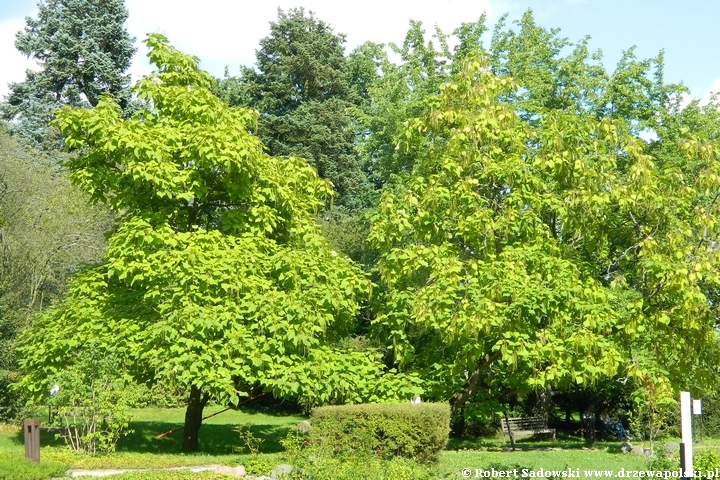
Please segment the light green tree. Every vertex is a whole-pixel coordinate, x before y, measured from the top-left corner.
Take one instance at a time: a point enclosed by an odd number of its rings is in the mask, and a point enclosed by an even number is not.
[[[58,163],[65,156],[55,151],[45,162],[41,155],[31,154],[6,132],[0,131],[0,263],[0,421],[13,421],[20,399],[6,387],[18,374],[13,345],[18,333],[28,326],[33,315],[54,303],[64,295],[68,278],[84,266],[101,260],[106,244],[104,234],[111,224],[111,218],[107,209],[89,204],[88,198],[72,186],[65,175],[44,163]]]
[[[25,376],[19,386],[37,395],[45,387],[46,377],[61,368],[77,348],[93,338],[94,344],[127,360],[126,367],[137,379],[151,381],[170,377],[190,390],[184,432],[183,450],[197,451],[203,408],[210,399],[229,404],[262,388],[279,396],[299,398],[311,404],[405,398],[417,390],[410,377],[388,374],[375,352],[353,352],[329,348],[327,342],[341,337],[353,328],[359,299],[367,295],[370,286],[356,265],[331,249],[319,233],[313,214],[333,189],[302,159],[269,157],[256,135],[257,113],[247,108],[229,108],[210,91],[214,79],[197,67],[198,60],[175,51],[160,34],[148,37],[149,57],[158,70],[138,83],[135,92],[152,107],[124,121],[118,104],[107,95],[91,110],[67,108],[59,112],[55,123],[69,147],[82,153],[67,163],[72,179],[98,201],[105,202],[119,214],[103,263],[76,276],[64,302],[38,319],[24,337],[19,351]]]
[[[423,115],[407,122],[397,147],[415,155],[410,177],[385,193],[370,238],[381,251],[380,272],[388,288],[385,312],[374,322],[392,341],[396,361],[431,378],[443,378],[431,389],[436,397],[449,398],[458,413],[470,399],[483,399],[489,406],[505,397],[532,389],[590,383],[619,373],[637,380],[650,375],[677,388],[710,386],[719,362],[714,307],[705,290],[720,281],[715,255],[718,181],[716,141],[674,138],[674,162],[649,155],[647,143],[635,137],[630,122],[609,116],[597,119],[581,110],[543,108],[537,118],[523,119],[510,99],[519,87],[507,77],[496,77],[482,61],[474,60],[441,89],[441,94],[427,98]]]

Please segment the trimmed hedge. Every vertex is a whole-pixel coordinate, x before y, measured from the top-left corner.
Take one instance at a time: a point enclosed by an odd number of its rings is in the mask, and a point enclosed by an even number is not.
[[[445,403],[425,403],[417,404],[403,403],[401,404],[365,404],[338,406],[328,406],[316,408],[312,411],[310,439],[311,444],[334,455],[375,453],[383,458],[404,457],[423,463],[436,461],[439,453],[446,446],[450,430],[450,406]]]

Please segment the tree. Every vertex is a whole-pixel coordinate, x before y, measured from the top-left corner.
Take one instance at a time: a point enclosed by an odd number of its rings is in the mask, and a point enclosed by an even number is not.
[[[719,282],[716,256],[718,207],[714,200],[720,185],[716,168],[719,152],[716,139],[674,138],[673,162],[647,154],[647,143],[633,136],[632,123],[609,117],[597,119],[576,109],[543,109],[539,118],[523,119],[507,99],[520,89],[508,78],[493,76],[481,61],[471,61],[438,95],[428,98],[423,116],[408,121],[399,146],[416,157],[411,176],[384,194],[370,238],[381,251],[380,272],[388,287],[386,311],[374,322],[393,342],[396,361],[428,378],[453,379],[433,384],[433,396],[450,399],[457,414],[472,397],[491,404],[530,389],[585,384],[620,373],[638,381],[649,376],[674,388],[704,389],[717,383],[718,351],[715,304],[709,302],[705,287]],[[681,354],[691,348],[694,356]]]
[[[25,31],[18,32],[15,45],[20,52],[38,62],[41,68],[39,72],[27,71],[25,82],[10,84],[10,92],[1,111],[3,119],[16,121],[12,125],[13,132],[21,135],[36,146],[57,146],[57,137],[52,136],[52,142],[48,141],[48,125],[52,117],[52,112],[62,105],[81,106],[96,106],[103,92],[113,95],[124,109],[130,102],[129,86],[130,76],[125,73],[135,52],[134,39],[130,37],[123,25],[129,16],[123,0],[45,0],[39,4],[38,19],[27,17]]]
[[[351,71],[344,53],[344,35],[334,33],[328,24],[299,8],[285,12],[279,8],[277,22],[271,22],[270,35],[260,40],[260,49],[256,51],[257,69],[243,68],[240,79],[229,77],[220,82],[221,95],[233,105],[250,106],[260,111],[258,134],[272,155],[302,157],[315,167],[322,178],[331,181],[338,194],[335,203],[351,208],[360,208],[366,205],[367,187],[359,156],[355,147],[357,135],[354,125],[355,110],[360,100],[352,83]]]
[[[105,247],[104,233],[112,222],[106,209],[89,205],[87,197],[73,187],[63,173],[44,164],[61,162],[63,156],[56,151],[46,162],[37,154],[31,155],[13,138],[5,132],[0,132],[0,259],[0,385],[0,421],[12,420],[18,400],[5,386],[17,376],[17,364],[13,347],[17,336],[30,322],[33,315],[57,301],[64,293],[68,277],[84,266],[100,260]]]
[[[411,153],[396,148],[398,139],[404,131],[404,121],[421,115],[425,99],[431,95],[437,94],[441,85],[450,80],[450,75],[460,70],[464,60],[469,55],[482,51],[481,36],[486,29],[484,14],[477,21],[463,24],[453,32],[458,44],[451,53],[448,44],[448,36],[436,27],[433,36],[428,39],[421,22],[411,21],[402,46],[390,43],[388,51],[401,60],[397,63],[390,61],[387,51],[377,45],[366,45],[352,53],[351,59],[367,57],[372,55],[382,73],[369,81],[363,87],[370,99],[362,105],[364,136],[359,148],[363,155],[369,177],[378,190],[395,176],[406,176],[412,169],[415,159]]]
[[[175,51],[161,35],[150,35],[147,42],[156,72],[137,83],[136,94],[150,106],[124,121],[118,103],[106,94],[92,110],[65,107],[54,122],[66,139],[66,145],[83,153],[67,162],[73,180],[98,201],[105,202],[119,214],[103,263],[76,276],[65,301],[37,321],[24,337],[19,349],[24,376],[19,386],[36,395],[44,389],[48,377],[69,362],[77,349],[92,339],[94,345],[127,361],[126,367],[139,381],[172,378],[190,390],[185,422],[183,450],[197,451],[203,408],[210,399],[232,403],[263,388],[279,396],[299,398],[309,403],[373,401],[407,397],[417,390],[409,376],[387,375],[377,353],[348,351],[327,347],[328,341],[340,338],[353,328],[359,300],[370,288],[357,266],[331,249],[318,232],[313,213],[332,190],[303,159],[267,156],[259,139],[248,132],[256,130],[257,113],[247,108],[230,108],[209,91],[214,79],[197,68],[198,60]]]
[[[590,55],[586,49],[587,38],[574,45],[566,39],[558,38],[559,30],[546,30],[535,24],[530,11],[517,23],[519,31],[505,30],[503,21],[496,27],[492,45],[494,73],[516,77],[524,87],[506,97],[527,123],[541,124],[547,116],[559,111],[574,113],[580,122],[614,119],[621,122],[628,135],[644,141],[636,143],[650,163],[634,171],[626,158],[618,162],[616,174],[627,181],[641,169],[644,173],[643,180],[636,178],[631,189],[641,189],[642,193],[629,192],[633,205],[626,199],[594,213],[607,219],[603,228],[608,234],[599,242],[596,235],[572,243],[587,263],[595,266],[597,278],[607,286],[619,281],[623,286],[623,299],[618,306],[642,332],[633,339],[623,338],[618,344],[630,365],[644,365],[626,385],[635,399],[643,397],[642,392],[664,392],[671,402],[676,400],[677,388],[697,388],[714,383],[717,372],[717,354],[710,326],[718,324],[714,280],[686,273],[706,261],[712,262],[713,248],[705,248],[714,235],[716,212],[713,199],[718,132],[718,108],[716,103],[702,108],[696,102],[683,109],[679,101],[688,90],[684,86],[663,82],[663,51],[654,58],[643,60],[636,59],[632,48],[626,51],[612,73],[605,72],[600,51]],[[698,343],[698,356],[678,355],[686,341]],[[569,55],[561,56],[561,49],[571,47]]]

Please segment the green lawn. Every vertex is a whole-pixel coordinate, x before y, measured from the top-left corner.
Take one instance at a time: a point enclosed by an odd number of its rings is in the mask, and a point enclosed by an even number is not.
[[[48,478],[70,468],[156,468],[212,464],[239,465],[249,463],[250,456],[241,454],[242,441],[233,427],[252,423],[252,434],[264,440],[260,448],[261,454],[258,458],[273,464],[284,463],[280,442],[291,426],[306,418],[300,416],[278,415],[237,411],[229,411],[206,420],[200,431],[200,453],[188,455],[180,454],[181,430],[161,439],[155,438],[159,434],[182,425],[184,416],[183,409],[144,409],[130,411],[134,418],[130,426],[135,431],[121,440],[114,454],[92,457],[76,454],[68,449],[49,431],[42,432],[41,466],[35,477],[24,471],[14,476],[2,470],[21,463],[24,452],[22,431],[0,428],[0,478],[21,478],[25,480]],[[463,469],[510,469],[517,468],[561,470],[567,468],[585,470],[633,470],[644,469],[648,466],[642,457],[620,454],[618,442],[598,443],[590,450],[577,438],[559,436],[558,442],[540,441],[531,439],[518,442],[517,451],[507,451],[508,445],[502,445],[498,439],[452,440],[434,468],[437,478],[464,478],[461,473]],[[134,474],[112,477],[121,480],[148,479],[189,479],[224,478],[212,473],[167,472]],[[701,447],[719,449],[718,441],[708,441]],[[206,408],[206,414],[217,412],[220,407]]]

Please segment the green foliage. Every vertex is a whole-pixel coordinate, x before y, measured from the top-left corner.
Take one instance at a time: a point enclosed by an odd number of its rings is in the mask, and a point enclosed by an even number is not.
[[[696,449],[693,454],[693,470],[701,472],[700,478],[707,478],[707,472],[715,472],[716,469],[720,468],[720,458],[714,449],[708,448]]]
[[[242,464],[245,468],[247,475],[269,475],[273,470],[276,464],[274,462],[264,458],[255,456],[247,460],[242,462]]]
[[[35,60],[42,69],[38,72],[27,70],[25,82],[10,84],[10,93],[0,111],[3,118],[15,121],[9,125],[12,131],[19,134],[37,147],[55,149],[60,146],[59,138],[48,126],[55,109],[62,105],[81,106],[96,106],[103,91],[116,97],[123,107],[127,106],[130,99],[129,90],[130,76],[124,73],[129,67],[134,52],[133,41],[123,26],[128,16],[123,0],[45,0],[39,3],[38,19],[27,17],[25,29],[17,34],[15,46],[24,55]]]
[[[573,141],[598,135],[602,140],[588,146],[569,144],[565,153],[557,151],[551,138],[572,125],[572,118],[556,117],[548,131],[534,133],[518,120],[511,107],[498,99],[516,87],[510,80],[493,76],[475,59],[434,97],[429,98],[425,116],[408,122],[401,148],[412,150],[417,157],[412,176],[398,188],[385,192],[370,237],[381,253],[379,267],[383,280],[389,287],[385,310],[374,323],[392,341],[396,361],[425,372],[428,377],[444,379],[434,385],[434,394],[441,398],[459,392],[452,401],[457,408],[482,390],[495,402],[504,389],[542,388],[546,385],[585,383],[614,372],[620,361],[619,352],[607,336],[619,321],[610,304],[611,295],[558,239],[585,235],[585,230],[594,228],[586,215],[608,193],[594,172],[613,162],[612,140],[615,126],[585,122]],[[578,167],[570,184],[561,179],[565,161]],[[557,164],[558,155],[567,159]]]
[[[232,105],[252,106],[261,113],[256,131],[271,155],[301,157],[316,168],[320,177],[331,181],[338,194],[336,203],[352,208],[366,207],[368,193],[365,176],[360,167],[360,159],[355,147],[357,136],[354,126],[354,108],[360,100],[353,85],[350,67],[344,55],[344,35],[334,33],[330,26],[300,7],[285,12],[279,8],[277,22],[271,22],[269,35],[260,41],[260,48],[256,51],[257,69],[243,67],[240,78],[228,77],[220,81],[217,88],[218,94]]]
[[[31,154],[5,132],[0,132],[0,248],[3,252],[0,256],[0,421],[11,421],[18,415],[23,399],[6,387],[18,378],[14,344],[16,337],[29,323],[32,315],[58,300],[64,293],[68,277],[86,264],[95,262],[100,258],[105,245],[104,231],[110,226],[108,212],[101,208],[90,206],[86,196],[73,187],[63,173],[46,165],[58,163],[65,157],[57,153],[50,155]]]
[[[67,469],[67,465],[53,461],[41,460],[39,464],[23,458],[21,454],[15,455],[4,455],[0,456],[0,480],[45,480],[49,478],[62,477]]]
[[[47,403],[53,410],[55,416],[54,423],[62,429],[61,435],[68,446],[75,451],[92,455],[113,452],[121,436],[127,435],[128,421],[126,398],[126,380],[119,376],[121,363],[112,357],[105,357],[91,345],[86,345],[77,353],[78,359],[74,365],[59,372],[49,379],[51,383],[59,386],[59,391],[51,396]]]
[[[251,430],[252,424],[248,423],[248,424],[235,427],[234,431],[238,433],[244,444],[243,450],[247,449],[248,453],[255,457],[258,455],[263,439],[255,437]]]
[[[677,420],[680,416],[679,405],[675,395],[667,381],[656,382],[649,374],[642,378],[637,380],[638,384],[632,391],[633,409],[633,415],[631,421],[632,429],[635,435],[649,440],[652,447],[656,439],[668,435],[680,435],[677,426]]]
[[[332,189],[301,159],[268,157],[259,139],[248,132],[256,127],[257,112],[244,108],[229,108],[210,91],[213,79],[197,67],[198,60],[176,51],[161,35],[150,35],[147,41],[157,71],[139,82],[135,91],[150,107],[125,120],[113,98],[104,95],[94,109],[62,109],[55,122],[69,147],[83,152],[66,163],[72,179],[97,201],[106,203],[119,214],[102,264],[76,275],[64,302],[38,319],[24,336],[19,349],[24,376],[19,387],[35,397],[46,388],[48,378],[72,362],[72,349],[92,340],[100,353],[119,355],[137,381],[172,380],[190,391],[185,433],[198,433],[203,407],[211,398],[221,403],[235,402],[261,387],[280,397],[300,398],[308,403],[377,401],[390,398],[409,398],[416,390],[413,376],[388,375],[377,352],[347,352],[326,346],[328,341],[351,332],[360,300],[370,288],[358,267],[332,249],[320,235],[313,216]],[[185,447],[197,450],[196,436]]]
[[[387,479],[400,480],[427,480],[441,478],[427,467],[416,463],[410,459],[396,458],[386,460],[376,456],[316,456],[312,459],[307,459],[299,463],[297,468],[292,471],[288,479],[299,480],[355,480],[359,478],[366,480],[383,480]]]
[[[313,410],[311,421],[310,444],[334,455],[364,456],[373,453],[382,458],[405,457],[423,463],[436,461],[439,453],[445,446],[448,440],[450,417],[449,405],[428,403],[416,404],[404,403],[402,404],[385,404],[319,407]]]
[[[656,385],[667,384],[671,390],[712,388],[720,361],[714,326],[717,323],[717,259],[712,246],[717,234],[718,105],[681,109],[678,100],[685,87],[662,84],[662,55],[646,62],[627,52],[613,75],[606,75],[599,55],[589,55],[585,39],[575,45],[536,25],[530,11],[518,22],[519,32],[507,30],[501,21],[493,36],[489,59],[465,64],[457,57],[462,49],[468,59],[482,49],[478,36],[483,24],[464,27],[455,32],[466,37],[471,47],[457,50],[453,57],[442,47],[442,35],[438,34],[439,50],[425,40],[417,25],[407,34],[413,53],[397,68],[382,68],[388,74],[373,84],[379,89],[375,104],[414,106],[392,120],[393,130],[383,123],[392,115],[378,114],[365,148],[395,181],[387,184],[369,240],[381,252],[378,268],[388,290],[382,301],[385,309],[374,322],[379,337],[393,344],[394,361],[423,375],[444,380],[430,386],[435,399],[452,397],[458,409],[473,397],[495,411],[500,403],[531,389],[552,387],[566,390],[571,384],[589,385],[606,378],[636,379],[630,384],[636,387],[648,375]],[[414,74],[426,93],[420,87],[403,90]],[[391,82],[400,92],[394,101],[389,93]],[[657,140],[645,141],[640,134],[657,135]],[[687,348],[699,356],[680,355]],[[390,81],[393,70],[401,80]]]
[[[188,400],[186,390],[172,381],[166,381],[164,382],[157,382],[150,385],[140,384],[133,382],[126,385],[128,406],[132,408],[145,408],[149,407],[162,408],[171,408],[180,407],[186,405]]]

